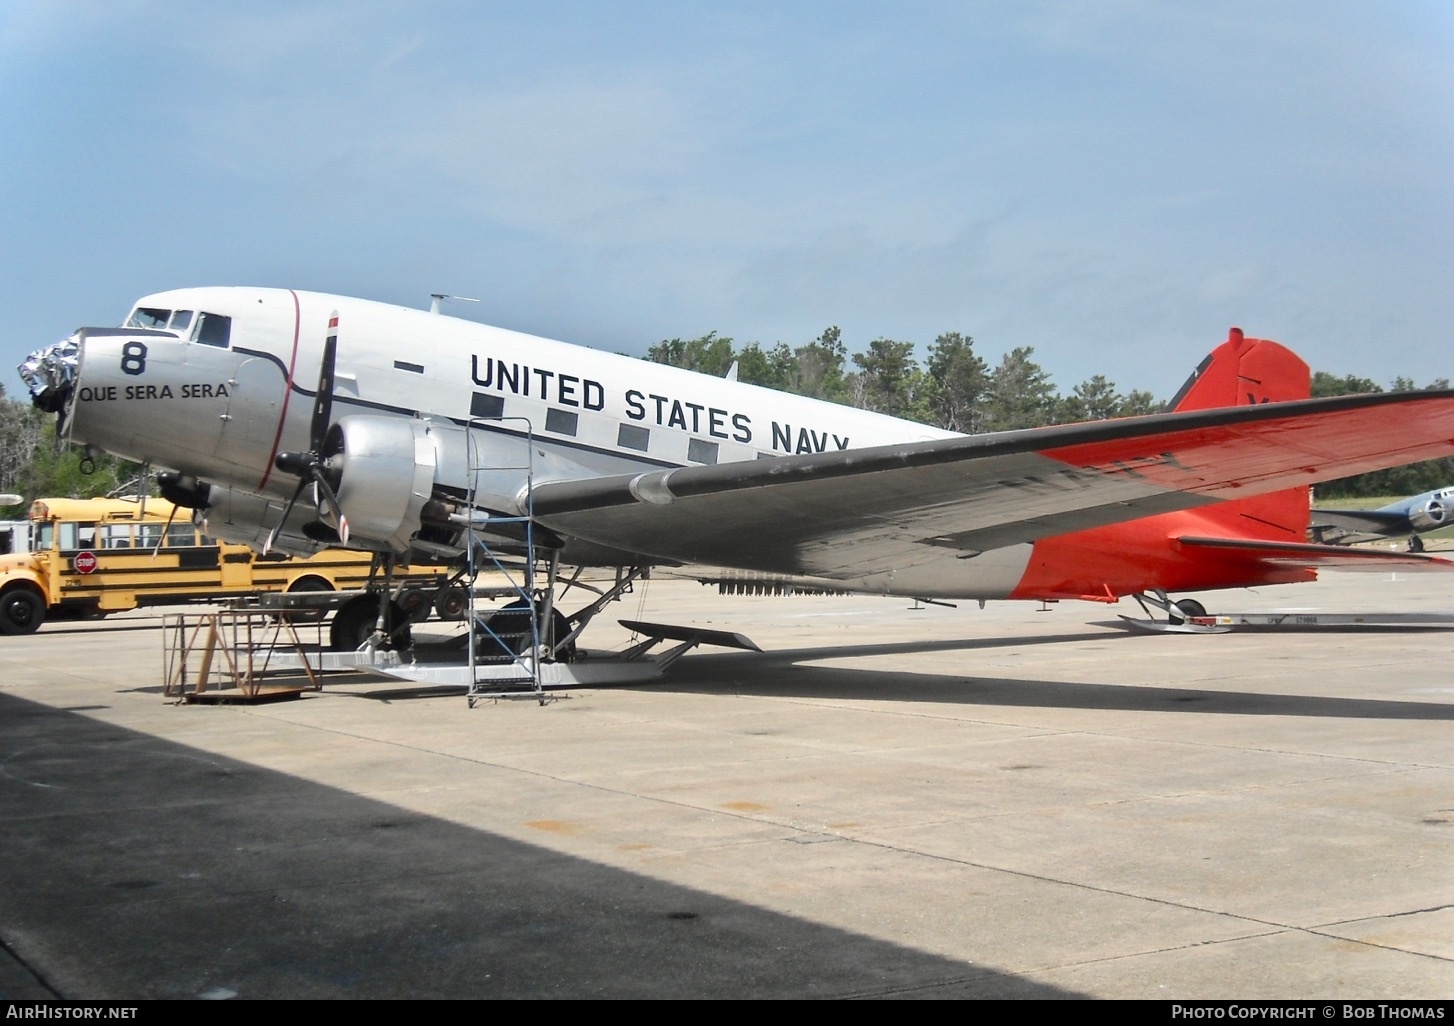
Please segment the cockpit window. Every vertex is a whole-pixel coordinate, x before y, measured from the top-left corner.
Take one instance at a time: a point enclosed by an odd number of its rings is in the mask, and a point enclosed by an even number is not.
[[[193,312],[189,310],[178,310],[172,315],[168,326],[170,330],[180,333],[184,332],[190,327],[193,315]]]
[[[198,343],[221,348],[229,347],[231,321],[230,317],[203,312],[198,315],[198,325],[196,330],[195,339]]]
[[[125,323],[124,327],[147,329],[166,329],[172,311],[166,309],[137,307]]]

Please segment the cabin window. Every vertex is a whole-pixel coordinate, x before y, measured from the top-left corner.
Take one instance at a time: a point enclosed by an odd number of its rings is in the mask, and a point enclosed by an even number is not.
[[[125,323],[124,327],[147,329],[166,329],[172,311],[167,309],[138,307],[134,310]]]
[[[470,413],[472,418],[483,419],[494,419],[499,418],[503,415],[504,403],[503,397],[484,393],[474,392],[472,396]]]
[[[642,427],[622,423],[618,428],[617,446],[643,452],[648,451],[650,435],[650,431]]]
[[[688,449],[688,460],[695,463],[712,465],[718,462],[718,443],[705,441],[700,439],[690,439]]]
[[[231,321],[230,317],[203,312],[199,315],[195,338],[198,343],[219,348],[225,348],[229,347]]]
[[[552,408],[547,410],[545,425],[545,430],[554,433],[572,436],[576,435],[578,426],[578,413]]]

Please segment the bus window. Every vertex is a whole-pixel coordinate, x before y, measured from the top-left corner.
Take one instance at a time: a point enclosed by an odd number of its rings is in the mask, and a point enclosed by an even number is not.
[[[101,527],[101,548],[108,549],[128,549],[133,547],[132,536],[132,528],[130,524],[108,524]]]
[[[174,523],[167,528],[167,537],[165,543],[167,547],[194,547],[198,545],[196,528],[190,523]]]
[[[136,547],[149,550],[154,549],[160,544],[164,525],[159,523],[138,523],[136,527]]]
[[[50,548],[54,530],[58,529],[59,547],[60,551],[75,551],[95,548],[96,524],[92,522],[68,522],[46,523],[41,526],[40,537],[45,544],[41,548]]]

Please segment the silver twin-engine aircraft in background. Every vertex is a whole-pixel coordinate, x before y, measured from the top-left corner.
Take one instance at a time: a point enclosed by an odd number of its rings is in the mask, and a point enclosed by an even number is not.
[[[60,437],[158,468],[164,497],[194,509],[213,535],[297,554],[338,543],[375,551],[387,562],[460,556],[467,531],[482,529],[506,548],[529,542],[545,568],[537,594],[560,626],[539,651],[544,660],[568,658],[580,629],[603,603],[565,617],[551,605],[561,567],[614,567],[620,583],[659,565],[705,567],[845,591],[930,598],[1089,600],[1309,580],[1320,566],[1451,565],[1432,557],[1307,544],[1310,483],[1454,453],[1454,391],[1309,399],[1307,364],[1280,345],[1232,333],[1196,370],[1167,414],[972,436],[419,310],[287,289],[210,286],[163,292],[140,299],[122,327],[82,328],[21,367],[35,404],[58,415]]]
[[[1425,549],[1421,535],[1454,524],[1454,486],[1446,486],[1413,496],[1373,509],[1347,509],[1313,508],[1309,535],[1317,542],[1346,545],[1407,535],[1409,551],[1421,552]]]

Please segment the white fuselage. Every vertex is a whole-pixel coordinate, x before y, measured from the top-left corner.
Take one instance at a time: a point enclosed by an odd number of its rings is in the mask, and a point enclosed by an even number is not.
[[[369,415],[428,421],[442,448],[458,454],[440,463],[438,485],[484,495],[495,508],[505,508],[521,494],[527,471],[533,483],[840,450],[949,437],[952,433],[917,423],[428,312],[351,298],[282,289],[217,287],[164,291],[139,300],[130,323],[155,327],[155,333],[92,334],[86,338],[67,427],[69,436],[122,456],[186,474],[242,496],[262,496],[274,516],[297,487],[297,479],[274,468],[276,454],[308,449],[311,414],[330,321],[337,317],[337,354],[332,416]],[[949,569],[952,582],[918,570],[908,590],[992,597],[1007,596],[1021,578],[1031,547],[1019,544]],[[248,525],[231,536],[250,540],[267,534]],[[211,344],[202,340],[204,322],[212,327]],[[886,581],[861,582],[882,591]],[[484,446],[465,437],[493,439]]]

